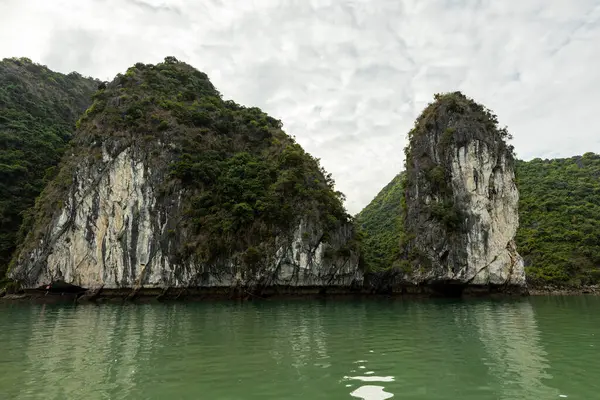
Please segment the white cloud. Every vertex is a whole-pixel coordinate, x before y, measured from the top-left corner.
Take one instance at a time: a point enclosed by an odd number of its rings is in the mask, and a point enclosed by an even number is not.
[[[440,91],[460,90],[492,109],[513,134],[517,153],[521,158],[569,156],[589,151],[600,152],[600,127],[594,122],[600,100],[600,0],[522,0],[516,2],[476,0],[372,0],[366,1],[302,0],[266,0],[262,1],[206,0],[201,1],[169,0],[4,0],[0,5],[0,57],[26,56],[62,72],[76,71],[107,80],[138,61],[156,63],[171,54],[207,73],[224,96],[243,104],[258,106],[284,122],[284,127],[335,176],[338,188],[347,195],[347,208],[356,213],[402,168],[405,136],[422,108]]]

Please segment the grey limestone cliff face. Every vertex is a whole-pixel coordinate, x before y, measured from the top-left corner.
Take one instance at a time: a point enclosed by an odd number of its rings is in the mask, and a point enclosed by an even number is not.
[[[407,279],[416,283],[453,283],[457,284],[522,287],[526,285],[523,261],[517,251],[514,239],[518,226],[518,206],[519,194],[516,186],[512,150],[504,141],[508,135],[505,129],[498,129],[495,116],[481,106],[459,93],[451,93],[440,97],[424,111],[411,135],[407,153],[405,240],[410,272]]]
[[[319,240],[323,234],[322,228],[308,218],[299,217],[295,229],[275,239],[267,263],[250,271],[244,267],[233,257],[211,264],[178,255],[176,250],[187,234],[180,226],[183,217],[181,197],[187,195],[181,187],[165,199],[157,194],[157,186],[165,173],[149,164],[147,154],[135,146],[112,151],[103,146],[101,160],[92,162],[82,159],[75,171],[73,184],[47,226],[41,227],[43,234],[19,255],[16,264],[10,271],[11,278],[18,280],[26,288],[33,288],[59,280],[85,288],[160,288],[260,286],[284,285],[289,286],[348,286],[360,284],[363,275],[358,268],[358,254],[328,256],[327,252],[351,239],[353,227],[349,224],[332,233],[328,245]]]

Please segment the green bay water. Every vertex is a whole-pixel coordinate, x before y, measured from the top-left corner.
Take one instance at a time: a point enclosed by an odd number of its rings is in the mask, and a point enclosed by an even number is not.
[[[600,297],[576,297],[536,297],[507,300],[325,300],[183,303],[140,305],[95,305],[75,306],[0,304],[0,399],[369,399],[491,399],[600,399]]]

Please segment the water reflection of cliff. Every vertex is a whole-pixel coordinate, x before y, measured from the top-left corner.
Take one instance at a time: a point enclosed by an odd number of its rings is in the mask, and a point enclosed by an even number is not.
[[[350,392],[362,398],[366,389],[385,389],[385,395],[418,399],[457,398],[482,398],[534,400],[558,397],[559,393],[548,385],[548,363],[533,310],[529,302],[397,302],[327,303],[313,302],[170,305],[135,306],[35,307],[15,314],[15,332],[3,330],[4,345],[10,349],[3,357],[20,368],[13,374],[7,369],[0,392],[16,399],[41,398],[47,399],[166,398],[196,399],[205,394],[211,398],[350,398]]]
[[[200,393],[209,392],[212,398],[229,398],[234,393],[251,393],[256,398],[284,398],[290,394],[315,391],[315,382],[319,382],[325,391],[346,390],[339,387],[339,372],[331,371],[332,353],[347,353],[347,346],[340,338],[363,337],[364,306],[340,306],[339,314],[323,304],[302,302],[297,304],[221,304],[129,306],[92,306],[30,310],[35,314],[26,328],[28,335],[23,337],[21,346],[28,361],[25,373],[27,379],[16,398],[38,398],[42,389],[45,399],[86,398],[170,398],[174,392],[181,398],[197,398]]]
[[[268,329],[272,331],[272,337],[269,354],[273,359],[276,371],[275,379],[293,384],[294,392],[306,394],[310,398],[320,398],[342,396],[346,390],[339,382],[341,377],[339,368],[342,363],[350,363],[353,355],[348,353],[348,341],[358,344],[364,339],[365,320],[367,312],[364,303],[320,303],[281,304],[271,310],[272,314],[268,321]],[[288,387],[281,391],[279,398],[289,398],[290,394]]]
[[[44,393],[44,398],[51,399],[77,398],[81,396],[88,398],[113,398],[117,394],[122,399],[135,392],[137,385],[144,381],[140,374],[158,344],[167,342],[163,335],[172,319],[168,318],[169,312],[161,307],[142,307],[124,312],[123,307],[79,307],[75,308],[40,308],[35,311],[40,313],[33,321],[30,340],[25,347],[28,360],[27,381],[23,382],[21,397],[26,398],[32,393]]]
[[[489,358],[483,361],[488,369],[490,376],[496,380],[498,387],[496,391],[499,395],[498,399],[528,399],[557,398],[559,394],[555,389],[546,385],[543,380],[552,378],[546,371],[549,367],[545,352],[540,343],[540,335],[532,306],[527,300],[513,303],[494,303],[486,302],[473,305],[467,309],[475,314],[474,320],[481,341]]]

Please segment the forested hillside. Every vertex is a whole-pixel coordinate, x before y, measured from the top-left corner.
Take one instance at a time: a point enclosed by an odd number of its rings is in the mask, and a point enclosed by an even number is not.
[[[527,162],[521,161],[517,163],[517,181],[520,192],[520,226],[517,236],[518,248],[526,263],[529,283],[537,284],[550,283],[575,285],[596,283],[600,281],[600,155],[587,153],[582,156],[560,159],[545,160],[537,159]]]
[[[520,197],[519,207],[520,225],[517,235],[518,250],[525,260],[528,282],[533,285],[551,284],[576,286],[600,282],[600,155],[587,153],[582,156],[548,160],[517,161],[516,174]],[[375,270],[390,268],[397,262],[401,229],[402,210],[400,206],[403,196],[399,175],[383,189],[368,206],[357,215],[356,220],[364,233],[363,250],[367,269]]]
[[[403,193],[402,180],[404,174],[400,173],[393,178],[391,182],[382,189],[372,201],[357,217],[357,222],[364,232],[362,251],[365,264],[370,270],[382,270],[395,265],[399,261],[401,233],[403,229],[402,210]]]
[[[18,231],[22,221],[22,213],[32,206],[36,197],[41,191],[48,176],[52,174],[52,169],[58,162],[75,127],[75,122],[79,116],[91,103],[91,95],[96,89],[99,82],[74,72],[67,75],[51,71],[47,67],[36,64],[25,58],[12,58],[0,60],[0,281],[3,276],[16,241]]]

